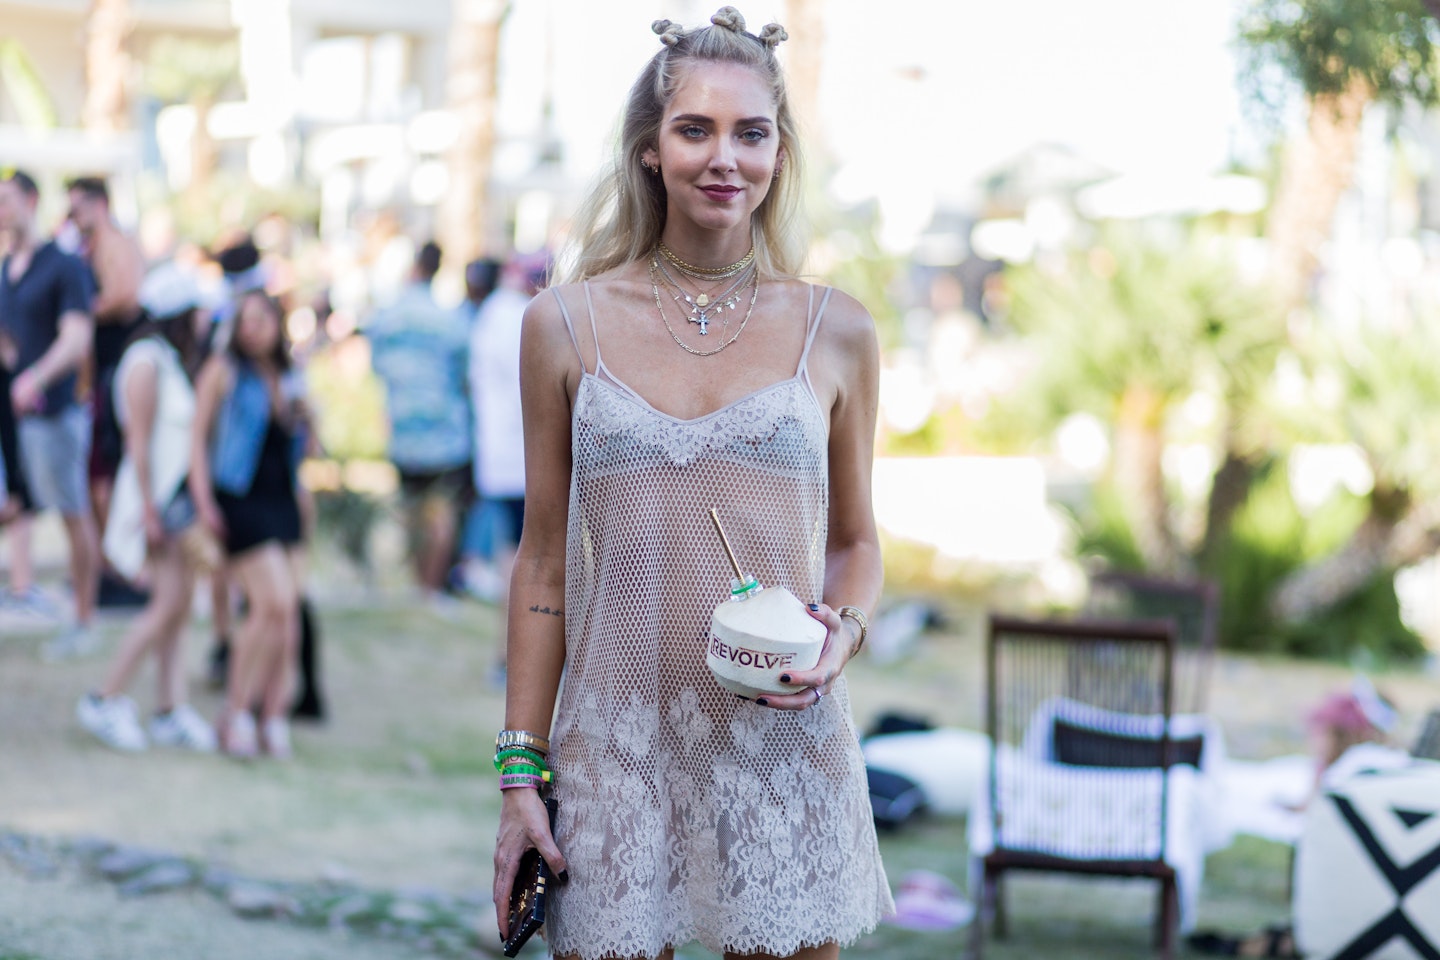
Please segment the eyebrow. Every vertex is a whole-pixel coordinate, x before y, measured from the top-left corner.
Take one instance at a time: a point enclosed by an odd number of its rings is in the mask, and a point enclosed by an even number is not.
[[[714,123],[713,118],[704,115],[694,114],[682,114],[671,118],[670,123]],[[757,116],[755,117],[743,118],[737,121],[737,125],[757,125],[761,124],[774,125],[774,120],[767,116]]]

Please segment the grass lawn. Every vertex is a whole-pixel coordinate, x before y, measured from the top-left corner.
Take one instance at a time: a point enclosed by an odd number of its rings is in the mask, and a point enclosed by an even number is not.
[[[124,621],[108,626],[106,653],[78,663],[47,665],[38,662],[39,638],[6,638],[0,644],[0,729],[7,731],[0,757],[0,827],[56,836],[97,835],[225,862],[252,876],[311,880],[336,874],[373,887],[427,887],[458,891],[487,890],[499,801],[489,760],[491,738],[503,718],[502,696],[488,681],[501,620],[495,609],[468,603],[448,617],[403,600],[393,582],[376,589],[321,584],[324,659],[333,719],[325,727],[297,729],[293,764],[247,763],[161,752],[124,757],[97,745],[75,726],[71,712],[76,696],[96,683]],[[1007,884],[1012,936],[987,945],[988,957],[1093,960],[1149,957],[1155,887],[1144,883],[1050,876],[1016,876]],[[940,725],[979,727],[982,682],[978,614],[957,608],[945,632],[925,637],[905,660],[883,665],[861,659],[849,671],[855,714],[862,729],[884,709],[920,713]],[[1349,674],[1332,665],[1224,656],[1216,670],[1212,700],[1233,756],[1259,758],[1303,750],[1303,710]],[[1287,918],[1286,847],[1244,838],[1208,862],[1200,926],[1251,932]],[[881,839],[892,887],[911,869],[937,871],[966,887],[965,827],[961,820],[931,819]],[[846,956],[893,960],[961,957],[970,933],[923,933],[882,926]],[[1422,716],[1436,698],[1433,679],[1388,675],[1379,679],[1409,719]],[[191,640],[192,671],[198,676],[208,632],[202,625]],[[196,681],[196,706],[213,716],[220,701]],[[144,675],[132,690],[143,709],[150,702],[151,679]],[[682,960],[709,960],[708,952],[687,948]],[[22,960],[25,955],[0,945],[0,960]],[[151,912],[164,923],[163,896]]]

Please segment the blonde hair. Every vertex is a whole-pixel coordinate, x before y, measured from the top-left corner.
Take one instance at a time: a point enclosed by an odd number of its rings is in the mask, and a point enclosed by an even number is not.
[[[668,20],[655,20],[651,29],[660,36],[662,47],[644,68],[628,93],[614,160],[577,212],[573,234],[576,251],[563,279],[577,282],[647,256],[660,241],[667,210],[665,188],[661,176],[647,173],[640,163],[644,152],[657,144],[665,109],[691,66],[698,62],[735,63],[753,68],[768,82],[775,105],[779,146],[784,158],[769,192],[751,217],[758,270],[768,278],[797,276],[806,255],[805,229],[801,212],[802,168],[796,119],[790,108],[784,77],[773,48],[788,36],[779,24],[768,24],[758,35],[745,32],[745,22],[735,7],[726,6],[716,13],[708,26],[687,30]]]

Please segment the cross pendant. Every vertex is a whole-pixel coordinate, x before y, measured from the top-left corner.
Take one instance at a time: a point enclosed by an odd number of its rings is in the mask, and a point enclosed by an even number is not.
[[[700,333],[702,336],[707,335],[709,318],[704,314],[700,314],[698,317],[692,316],[690,322],[698,324],[700,328]]]

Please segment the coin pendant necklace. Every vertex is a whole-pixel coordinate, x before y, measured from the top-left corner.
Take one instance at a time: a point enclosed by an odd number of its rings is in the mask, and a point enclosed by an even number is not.
[[[733,334],[713,349],[706,351],[697,350],[683,341],[671,325],[666,315],[660,293],[661,267],[659,256],[652,255],[650,269],[652,289],[657,308],[665,328],[677,345],[692,355],[700,357],[712,356],[721,352],[736,341],[747,325],[758,297],[759,281],[758,270],[749,272],[752,291],[746,313],[740,324]]]
[[[669,271],[665,264],[656,258],[655,262],[671,292],[671,296],[682,309],[688,309],[688,321],[698,325],[702,336],[708,335],[708,327],[716,314],[722,314],[727,309],[734,310],[742,298],[744,286],[750,281],[750,274],[755,268],[753,264],[743,269],[728,288],[712,297],[703,291],[694,296],[687,292]]]

